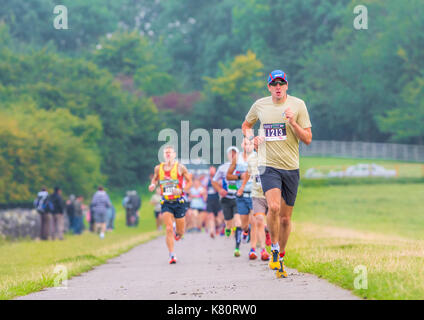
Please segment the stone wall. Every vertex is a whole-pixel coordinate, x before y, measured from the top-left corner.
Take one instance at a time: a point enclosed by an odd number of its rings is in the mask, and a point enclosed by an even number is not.
[[[33,239],[39,238],[40,234],[41,226],[41,221],[40,216],[35,210],[27,209],[18,209],[0,210],[0,238],[11,239],[26,237],[29,237]]]

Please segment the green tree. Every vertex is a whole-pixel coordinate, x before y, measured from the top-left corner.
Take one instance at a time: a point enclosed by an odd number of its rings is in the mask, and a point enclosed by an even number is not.
[[[277,69],[281,69],[288,73],[291,90],[298,91],[298,87],[303,81],[301,72],[304,66],[302,60],[309,55],[315,46],[321,45],[331,40],[333,31],[340,26],[343,15],[347,11],[350,0],[299,0],[279,1],[248,0],[241,2],[236,2],[232,11],[232,37],[230,41],[234,41],[241,50],[245,51],[249,49],[255,52],[260,60],[264,62],[264,67],[267,72]]]
[[[98,47],[94,53],[94,60],[97,65],[107,69],[115,75],[121,75],[129,77],[125,80],[131,82],[137,88],[149,96],[162,94],[175,87],[176,83],[167,71],[169,69],[167,57],[159,44],[152,45],[146,37],[140,36],[138,32],[134,31],[130,33],[119,31],[101,39]]]
[[[240,128],[242,120],[239,116],[247,113],[256,98],[263,94],[266,82],[264,73],[262,72],[263,66],[254,53],[249,51],[244,55],[236,56],[233,61],[227,64],[220,64],[220,70],[218,76],[214,78],[209,77],[205,77],[206,85],[205,84],[204,100],[196,106],[195,117],[197,125],[208,129],[213,128]]]
[[[103,130],[100,138],[95,136],[90,131],[90,126],[80,127],[76,135],[90,137],[96,141],[102,157],[101,167],[102,172],[108,176],[110,185],[121,186],[138,183],[145,180],[148,176],[148,172],[156,161],[157,131],[163,126],[160,122],[157,110],[151,99],[136,96],[129,92],[122,90],[121,85],[107,70],[101,69],[95,64],[80,58],[63,57],[53,52],[42,50],[24,54],[17,54],[5,48],[0,53],[0,102],[9,104],[15,101],[33,100],[38,108],[50,111],[61,109],[69,110],[73,115],[87,121],[96,117],[100,120]],[[142,144],[143,156],[133,150],[140,148]]]
[[[72,115],[67,110],[59,109],[51,111],[37,109],[34,103],[17,103],[9,106],[0,105],[0,162],[1,166],[0,177],[0,202],[28,201],[33,198],[35,193],[43,186],[52,187],[59,184],[67,194],[71,193],[88,195],[96,185],[105,181],[105,177],[100,173],[100,156],[97,148],[90,143],[90,139],[86,140],[84,136],[76,136],[75,132],[88,125],[92,131],[101,129],[99,121],[91,118],[86,122]]]
[[[402,93],[407,94],[404,87],[422,72],[422,49],[424,45],[423,36],[416,32],[416,28],[423,24],[423,16],[424,4],[419,1],[413,1],[408,6],[393,0],[388,1],[352,1],[343,20],[343,26],[335,30],[333,40],[315,48],[311,55],[304,61],[303,76],[304,80],[301,90],[306,93],[305,99],[310,102],[309,106],[316,139],[329,139],[375,141],[385,141],[394,133],[383,130],[378,121],[383,114],[391,114],[390,110],[403,107]],[[358,4],[367,5],[369,15],[375,17],[370,21],[368,30],[357,30],[352,27],[353,9]],[[411,22],[404,21],[407,16]]]
[[[400,97],[401,102],[398,107],[388,111],[383,115],[378,118],[378,124],[382,131],[390,134],[392,140],[400,142],[412,142],[420,144],[424,144],[424,126],[422,125],[424,122],[424,78],[416,78],[415,81],[410,82],[404,87]]]
[[[50,42],[61,51],[71,53],[91,47],[94,47],[98,38],[106,33],[115,31],[118,27],[120,12],[120,2],[111,0],[93,0],[89,1],[81,0],[63,0],[58,3],[51,0],[37,0],[15,1],[0,0],[0,19],[10,26],[11,33],[14,38],[33,47],[38,48],[44,47]],[[54,13],[54,7],[59,4],[66,6],[68,10],[68,29],[62,29],[56,30],[54,27],[54,20],[56,16]]]

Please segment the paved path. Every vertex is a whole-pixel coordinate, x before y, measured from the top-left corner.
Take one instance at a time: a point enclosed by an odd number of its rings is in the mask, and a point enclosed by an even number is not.
[[[358,299],[348,291],[337,287],[313,275],[300,273],[292,269],[288,269],[289,278],[283,279],[277,279],[274,272],[268,269],[267,263],[259,260],[249,261],[247,256],[248,245],[242,245],[242,256],[238,258],[232,256],[234,240],[221,237],[214,239],[205,234],[186,234],[184,239],[176,244],[176,251],[178,259],[177,265],[169,265],[164,237],[160,237],[149,242],[138,246],[126,253],[110,260],[105,264],[97,267],[93,270],[68,280],[68,288],[51,288],[19,298],[22,299],[181,299],[263,299],[267,300],[278,299]]]

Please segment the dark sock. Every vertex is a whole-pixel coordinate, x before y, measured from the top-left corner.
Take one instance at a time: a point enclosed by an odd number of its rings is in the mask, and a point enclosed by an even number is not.
[[[242,229],[239,226],[238,228],[237,226],[235,234],[236,243],[236,247],[238,250],[241,242]]]

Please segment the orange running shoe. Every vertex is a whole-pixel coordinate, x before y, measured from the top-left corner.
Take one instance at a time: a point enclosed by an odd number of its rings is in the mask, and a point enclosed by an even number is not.
[[[249,258],[250,260],[254,260],[258,258],[257,257],[256,252],[254,248],[251,248],[250,252],[249,253]]]
[[[171,256],[169,260],[169,264],[176,264],[177,261],[176,256]]]
[[[268,261],[270,258],[270,256],[268,252],[264,249],[261,252],[261,260],[264,261]]]

